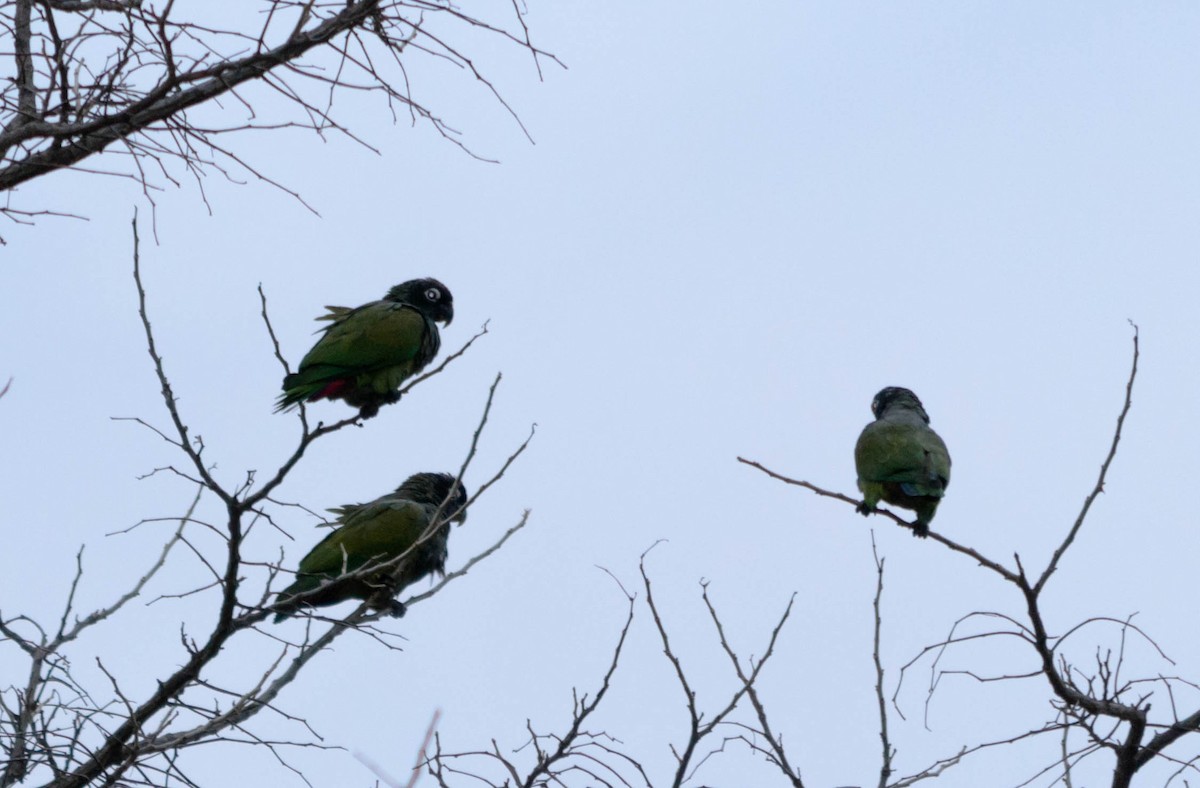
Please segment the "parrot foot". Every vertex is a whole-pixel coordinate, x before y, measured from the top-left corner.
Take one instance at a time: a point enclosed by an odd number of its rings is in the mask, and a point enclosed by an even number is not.
[[[874,506],[870,506],[864,501],[856,506],[856,511],[865,517],[877,511],[877,510]]]
[[[378,397],[368,402],[360,407],[359,417],[364,420],[372,418],[378,414],[381,406],[395,404],[400,400],[400,393],[397,391],[392,391]]]
[[[929,534],[929,524],[920,521],[916,521],[910,524],[914,536],[918,538],[927,538]]]
[[[388,606],[388,614],[396,618],[400,618],[405,615],[407,608],[403,603],[397,600],[392,600]]]

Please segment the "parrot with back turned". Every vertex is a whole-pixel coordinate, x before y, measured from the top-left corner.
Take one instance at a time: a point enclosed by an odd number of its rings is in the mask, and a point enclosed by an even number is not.
[[[455,485],[455,476],[444,473],[417,473],[407,479],[395,491],[368,503],[349,505],[330,510],[338,515],[335,530],[313,548],[300,562],[294,582],[277,594],[275,623],[280,622],[304,607],[332,605],[350,599],[368,600],[376,610],[388,610],[395,616],[403,615],[404,607],[393,598],[404,588],[433,573],[444,574],[450,522],[465,522],[468,496],[462,483]],[[439,519],[440,527],[397,565],[362,576],[340,580],[341,576],[369,566],[391,561],[413,547],[430,526],[440,505],[442,509]],[[301,599],[292,601],[298,594],[307,594]]]
[[[865,427],[859,437],[855,449],[855,460],[859,488],[865,499],[856,509],[865,516],[871,514],[880,500],[916,512],[917,517],[912,526],[916,536],[927,537],[930,523],[949,483],[951,460],[945,443],[929,426],[930,419],[916,395],[906,388],[886,387],[875,396],[872,407],[876,420]]]
[[[398,401],[398,389],[405,380],[423,370],[436,355],[440,347],[439,322],[449,326],[453,318],[453,298],[449,290],[435,278],[409,280],[391,288],[383,299],[355,308],[330,306],[318,320],[329,322],[321,337],[301,361],[297,372],[286,375],[275,411],[287,410],[301,402],[323,399],[341,399],[359,410],[363,419],[377,415],[380,406]]]

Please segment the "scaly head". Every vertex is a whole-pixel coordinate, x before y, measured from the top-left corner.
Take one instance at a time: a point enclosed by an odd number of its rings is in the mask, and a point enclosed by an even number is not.
[[[453,318],[453,296],[445,285],[433,278],[421,278],[404,282],[391,288],[383,300],[406,304],[416,309],[430,320],[450,325]]]
[[[436,507],[447,499],[455,482],[455,475],[444,473],[422,472],[412,475],[401,484],[394,493],[395,496]],[[467,513],[464,507],[469,499],[464,485],[460,482],[455,489],[453,497],[448,500],[443,508],[443,518],[453,515],[449,520],[461,524],[466,521]]]
[[[927,424],[931,421],[920,400],[911,390],[901,387],[886,387],[877,393],[871,405],[872,411],[877,420],[883,418],[891,409],[903,409],[912,411],[918,414],[923,421]]]

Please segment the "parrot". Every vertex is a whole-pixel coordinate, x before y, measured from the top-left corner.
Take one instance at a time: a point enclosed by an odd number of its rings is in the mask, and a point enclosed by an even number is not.
[[[858,487],[865,497],[856,510],[864,516],[871,514],[880,500],[916,512],[916,521],[911,524],[916,537],[928,537],[930,523],[949,483],[951,460],[945,443],[929,425],[930,419],[915,393],[905,387],[885,387],[875,396],[871,407],[876,419],[863,429],[854,448]]]
[[[450,522],[465,523],[468,497],[465,487],[452,474],[423,472],[410,476],[395,491],[364,504],[352,504],[328,510],[336,514],[335,530],[313,548],[301,561],[293,583],[278,593],[274,607],[277,612],[274,623],[279,623],[303,608],[332,605],[350,599],[369,600],[375,610],[387,610],[396,617],[404,615],[404,605],[393,598],[404,588],[434,573],[444,574]],[[386,563],[408,551],[430,527],[440,505],[439,528],[398,564],[376,573],[339,581],[340,576],[373,564]],[[302,599],[293,601],[294,596],[306,594]]]
[[[391,288],[383,299],[354,308],[331,306],[316,320],[328,322],[320,338],[301,361],[297,372],[285,375],[275,412],[287,410],[301,402],[325,399],[341,399],[360,410],[360,416],[365,419],[377,415],[380,406],[398,401],[398,390],[403,381],[425,369],[441,347],[437,322],[450,326],[453,318],[453,298],[448,288],[436,279],[422,278],[408,281]]]

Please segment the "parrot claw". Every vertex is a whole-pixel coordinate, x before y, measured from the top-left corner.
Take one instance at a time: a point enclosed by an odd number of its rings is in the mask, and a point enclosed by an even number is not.
[[[388,608],[388,612],[392,617],[399,618],[403,617],[405,615],[407,608],[403,603],[397,600],[392,600]]]
[[[916,521],[910,525],[911,528],[915,537],[924,539],[928,537],[929,533],[929,524],[918,521]]]
[[[875,507],[868,506],[865,501],[856,506],[856,511],[865,517],[868,516],[876,511]]]
[[[358,417],[364,420],[372,418],[378,414],[381,406],[394,404],[400,400],[400,395],[398,391],[392,391],[369,403],[361,406]]]

